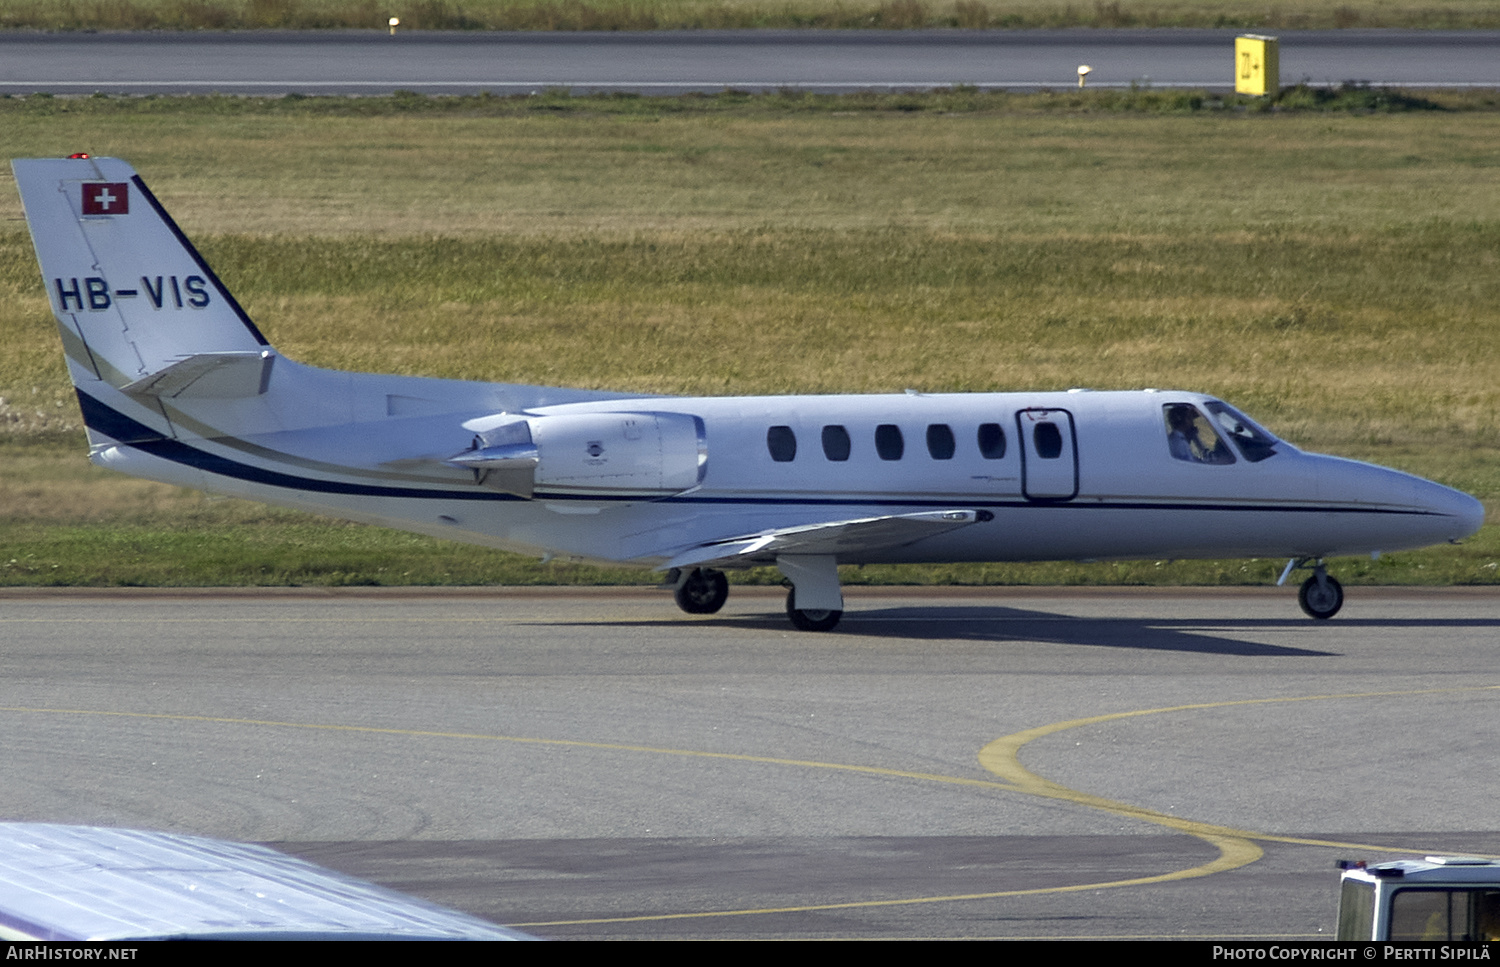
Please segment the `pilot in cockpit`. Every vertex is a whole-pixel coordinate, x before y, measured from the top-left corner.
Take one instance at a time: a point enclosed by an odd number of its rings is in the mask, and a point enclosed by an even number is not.
[[[1235,462],[1234,456],[1195,407],[1189,404],[1169,404],[1164,407],[1170,452],[1174,458],[1188,462],[1204,464],[1231,464]]]

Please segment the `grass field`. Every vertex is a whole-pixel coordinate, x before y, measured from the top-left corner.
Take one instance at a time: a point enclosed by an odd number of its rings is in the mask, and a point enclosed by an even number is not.
[[[317,365],[457,377],[690,393],[1185,387],[1223,395],[1296,444],[1400,467],[1476,493],[1493,509],[1500,496],[1500,157],[1500,114],[1471,99],[1462,111],[1256,113],[1231,104],[1106,110],[1108,94],[1071,102],[950,92],[924,101],[796,98],[245,101],[0,100],[7,152],[21,157],[87,150],[133,162],[282,352]],[[0,189],[0,502],[0,584],[451,583],[650,580],[646,576],[561,567],[129,481],[87,466],[58,345],[12,188]],[[863,570],[848,580],[1102,583],[1261,583],[1273,577],[1279,562],[1148,563]],[[1357,583],[1495,583],[1500,541],[1493,524],[1467,545],[1339,565]]]
[[[639,30],[664,29],[833,28],[848,29],[1106,27],[1229,27],[1283,29],[1398,27],[1425,29],[1467,29],[1500,27],[1500,10],[1490,0],[1444,0],[1419,6],[1387,0],[1308,0],[1270,5],[1259,0],[1099,0],[1084,3],[1067,0],[378,0],[8,0],[0,10],[0,29],[129,30],[162,29],[384,29],[390,16],[399,17],[403,29],[480,30]]]

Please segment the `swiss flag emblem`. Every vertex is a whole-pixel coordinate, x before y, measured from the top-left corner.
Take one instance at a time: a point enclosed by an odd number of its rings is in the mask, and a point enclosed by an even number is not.
[[[113,215],[128,214],[129,208],[128,183],[91,183],[82,185],[82,214],[87,215]]]

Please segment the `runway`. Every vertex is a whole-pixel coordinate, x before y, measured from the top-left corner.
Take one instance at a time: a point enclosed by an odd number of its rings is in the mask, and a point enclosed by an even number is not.
[[[1111,29],[1016,31],[744,31],[570,32],[406,32],[392,37],[381,31],[66,33],[0,32],[0,93],[87,93],[388,94],[401,88],[426,94],[525,93],[551,88],[666,94],[694,91],[802,89],[806,90],[925,89],[961,84],[1019,90],[1073,87],[1079,64],[1091,65],[1090,86],[1233,89],[1233,30]],[[1339,84],[1345,82],[1420,87],[1500,87],[1500,31],[1281,31],[1280,72],[1282,83]]]
[[[0,817],[144,827],[262,842],[521,929],[553,938],[1111,937],[1316,938],[1332,932],[1337,857],[1383,858],[1433,852],[1500,853],[1494,774],[1500,739],[1500,593],[1493,589],[1351,589],[1344,613],[1329,623],[1305,620],[1288,590],[851,589],[845,621],[834,634],[796,633],[784,621],[781,590],[736,588],[723,614],[702,620],[678,613],[665,593],[641,590],[0,592],[0,711],[10,779],[0,786]]]

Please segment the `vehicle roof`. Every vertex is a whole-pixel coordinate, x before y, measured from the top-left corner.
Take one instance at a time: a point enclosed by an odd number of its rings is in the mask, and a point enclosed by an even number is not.
[[[1367,867],[1345,870],[1344,879],[1356,879],[1374,882],[1388,882],[1394,885],[1435,885],[1444,884],[1467,885],[1491,883],[1500,889],[1500,861],[1474,857],[1429,856],[1423,861],[1398,861],[1371,865]]]

